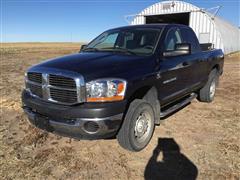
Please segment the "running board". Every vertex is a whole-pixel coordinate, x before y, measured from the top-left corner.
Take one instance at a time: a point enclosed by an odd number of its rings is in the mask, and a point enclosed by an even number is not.
[[[182,107],[186,105],[191,102],[191,101],[197,97],[197,94],[193,93],[189,96],[189,97],[178,103],[172,106],[164,111],[160,113],[160,118],[163,118],[176,111]]]

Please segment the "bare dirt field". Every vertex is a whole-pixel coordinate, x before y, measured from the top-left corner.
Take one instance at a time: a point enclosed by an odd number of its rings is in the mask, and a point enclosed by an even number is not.
[[[142,151],[138,153],[129,152],[121,148],[118,144],[116,140],[103,140],[91,141],[83,140],[79,141],[47,133],[30,126],[21,108],[21,91],[24,86],[24,73],[28,67],[47,59],[68,54],[78,52],[80,44],[70,43],[19,43],[17,44],[2,44],[1,53],[1,82],[0,86],[1,98],[0,143],[0,179],[145,179],[172,179],[175,175],[176,179],[213,179],[219,180],[224,179],[240,179],[240,53],[225,57],[224,75],[221,77],[219,86],[214,103],[209,104],[201,103],[195,100],[188,106],[165,120],[160,126],[156,127],[154,135],[149,145]]]

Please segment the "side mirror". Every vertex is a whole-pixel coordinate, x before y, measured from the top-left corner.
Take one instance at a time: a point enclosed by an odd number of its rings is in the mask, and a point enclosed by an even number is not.
[[[171,57],[178,56],[187,55],[191,54],[191,45],[187,43],[182,43],[180,44],[176,44],[175,46],[175,50],[171,51],[167,51],[163,53],[163,56],[166,57]]]
[[[86,48],[88,46],[86,45],[81,45],[80,49],[79,53],[80,52]]]

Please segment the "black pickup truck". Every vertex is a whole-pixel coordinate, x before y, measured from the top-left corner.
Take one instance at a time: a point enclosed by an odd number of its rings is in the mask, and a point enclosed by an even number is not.
[[[49,60],[28,69],[25,80],[26,86],[22,94],[23,108],[32,124],[39,128],[65,136],[81,139],[117,138],[121,146],[132,151],[140,151],[148,144],[153,134],[155,126],[160,124],[161,120],[187,105],[193,99],[197,97],[200,102],[209,102],[213,101],[219,77],[223,72],[224,55],[221,50],[202,50],[197,38],[192,29],[187,26],[174,24],[154,24],[148,25],[129,26],[108,30],[86,45],[82,47],[79,53]]]

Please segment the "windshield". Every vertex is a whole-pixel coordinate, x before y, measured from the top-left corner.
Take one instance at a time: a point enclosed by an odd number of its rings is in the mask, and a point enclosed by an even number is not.
[[[137,55],[150,55],[154,52],[161,29],[160,29],[138,28],[140,29],[123,29],[108,31],[103,33],[90,43],[88,45],[83,51],[111,51],[115,52],[132,54]]]

